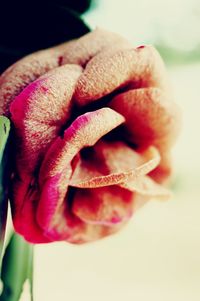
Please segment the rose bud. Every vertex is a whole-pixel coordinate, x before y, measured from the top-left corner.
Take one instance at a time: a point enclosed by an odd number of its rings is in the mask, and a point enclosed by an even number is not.
[[[0,77],[0,113],[10,117],[13,124],[13,156],[14,160],[10,196],[14,227],[28,242],[41,243],[64,240],[73,243],[83,243],[101,238],[117,231],[126,223],[137,209],[152,198],[165,199],[171,194],[163,185],[171,174],[170,151],[179,131],[179,111],[172,99],[164,65],[157,51],[151,46],[133,47],[129,42],[116,34],[98,29],[80,38],[50,49],[39,51],[20,60],[6,70]]]

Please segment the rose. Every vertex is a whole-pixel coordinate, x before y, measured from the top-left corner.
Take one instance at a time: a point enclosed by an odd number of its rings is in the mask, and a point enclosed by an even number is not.
[[[10,195],[14,229],[32,243],[39,243],[63,240],[75,243],[81,243],[94,240],[115,232],[124,225],[139,206],[153,197],[160,198],[167,198],[170,194],[160,183],[167,179],[171,172],[169,156],[171,147],[176,138],[178,130],[178,110],[171,99],[170,90],[163,63],[157,51],[151,46],[132,47],[126,40],[115,34],[98,29],[81,38],[56,47],[32,54],[17,62],[3,73],[0,79],[0,112],[11,117],[14,130],[13,158],[15,163],[13,167],[11,191]]]

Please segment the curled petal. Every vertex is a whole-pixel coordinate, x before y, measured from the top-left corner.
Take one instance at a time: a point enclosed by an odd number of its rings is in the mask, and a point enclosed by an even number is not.
[[[133,87],[158,87],[166,91],[168,90],[169,85],[164,65],[157,51],[152,46],[147,46],[143,48],[114,50],[106,52],[103,54],[96,55],[87,65],[77,84],[76,88],[75,97],[78,104],[82,106],[98,99],[112,92],[117,89],[130,85]]]
[[[59,221],[64,220],[63,226],[59,226],[59,231],[63,236],[68,231],[66,218],[65,217],[65,213],[66,207],[64,202],[68,187],[69,180],[72,172],[71,162],[74,157],[82,148],[93,145],[103,136],[114,128],[124,122],[124,118],[119,114],[108,108],[104,108],[99,110],[82,115],[75,120],[72,124],[65,132],[63,138],[57,138],[48,151],[41,167],[39,181],[42,193],[38,207],[37,216],[38,222],[43,229],[51,235],[54,235],[54,226],[55,217],[59,216]],[[55,235],[58,235],[57,231]]]
[[[118,184],[129,180],[133,180],[139,177],[148,173],[152,170],[159,164],[160,158],[158,151],[155,148],[151,147],[144,152],[139,155],[137,152],[132,149],[122,142],[114,142],[110,143],[100,141],[102,142],[97,143],[93,149],[93,154],[85,158],[80,158],[77,163],[70,181],[69,185],[72,186],[82,188],[93,188]]]
[[[98,110],[87,113],[78,117],[64,133],[64,138],[58,137],[55,141],[51,146],[48,151],[43,162],[40,172],[40,178],[41,184],[46,177],[52,176],[61,172],[65,169],[77,153],[83,148],[93,146],[99,139],[124,122],[124,117],[120,114],[109,108],[103,108]]]

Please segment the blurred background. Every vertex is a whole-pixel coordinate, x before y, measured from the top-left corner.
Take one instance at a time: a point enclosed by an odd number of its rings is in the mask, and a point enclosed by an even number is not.
[[[132,41],[133,45],[152,44],[156,46],[166,63],[173,86],[175,98],[183,110],[183,126],[181,135],[173,151],[175,168],[173,184],[174,196],[170,201],[161,203],[152,201],[139,211],[121,233],[98,242],[82,246],[74,246],[64,243],[58,243],[41,246],[36,246],[34,280],[35,301],[41,301],[45,300],[52,301],[58,300],[89,301],[119,301],[123,300],[130,301],[134,300],[141,301],[179,301],[200,301],[200,182],[200,134],[200,120],[199,116],[200,108],[199,94],[200,76],[200,3],[196,0],[170,0],[166,1],[154,0],[101,0],[93,1],[89,10],[83,14],[83,19],[92,29],[97,26],[120,33]],[[27,301],[26,287],[21,300]]]

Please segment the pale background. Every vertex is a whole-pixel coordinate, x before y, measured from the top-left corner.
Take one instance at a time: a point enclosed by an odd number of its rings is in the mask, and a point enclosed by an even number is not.
[[[99,5],[90,12],[86,14],[85,18],[92,27],[100,26],[123,34],[132,40],[134,45],[146,43],[165,44],[168,49],[178,53],[177,59],[183,62],[178,65],[171,62],[168,54],[164,55],[173,85],[175,96],[183,111],[183,126],[182,133],[174,150],[174,162],[175,166],[174,183],[174,197],[169,201],[164,203],[154,202],[149,203],[135,215],[126,228],[114,236],[92,244],[81,246],[75,246],[64,243],[36,246],[34,281],[35,301],[42,301],[68,300],[77,301],[119,301],[123,300],[130,301],[134,300],[141,301],[200,301],[200,155],[200,119],[199,115],[200,109],[199,89],[200,85],[200,61],[194,56],[200,52],[200,5],[198,1],[178,0],[161,1],[157,0],[142,1],[120,0],[100,0]],[[27,301],[27,295],[24,293],[23,300]],[[183,60],[187,57],[187,63]]]

